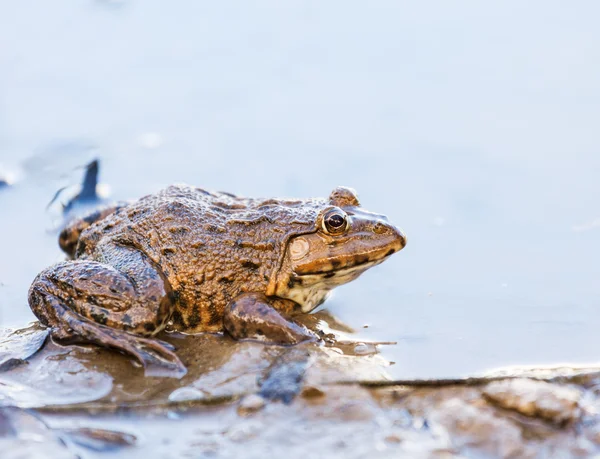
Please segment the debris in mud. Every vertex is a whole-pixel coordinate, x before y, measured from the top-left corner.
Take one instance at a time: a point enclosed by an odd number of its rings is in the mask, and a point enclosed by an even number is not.
[[[135,446],[137,440],[136,436],[131,434],[117,431],[92,428],[76,428],[72,429],[61,429],[61,433],[67,437],[67,440],[91,450],[99,452],[104,452],[113,451],[125,447]]]
[[[73,197],[69,198],[66,203],[61,203],[63,213],[68,214],[72,212],[78,207],[85,207],[90,205],[99,203],[101,200],[98,190],[99,185],[98,181],[99,167],[99,160],[95,159],[85,166],[85,173],[82,181],[81,186],[77,187],[77,192],[68,186],[60,188],[48,204],[47,208],[52,207],[55,202],[59,201],[61,195],[66,194],[71,194],[76,193]]]
[[[306,399],[310,399],[312,400],[319,399],[325,396],[326,395],[325,391],[320,388],[313,386],[305,386],[301,392],[301,396]]]
[[[577,420],[581,414],[580,402],[582,393],[577,388],[524,378],[519,378],[492,382],[485,387],[483,394],[487,400],[505,409],[516,411],[526,416],[540,418],[559,425]]]
[[[259,394],[266,399],[276,401],[282,401],[288,405],[300,391],[302,387],[304,374],[309,362],[310,355],[305,348],[291,348],[276,360],[268,370],[266,375],[260,383],[260,390]]]
[[[23,363],[40,349],[47,338],[49,331],[45,328],[36,323],[26,328],[17,330],[7,329],[0,329],[0,372],[7,371],[18,365]]]

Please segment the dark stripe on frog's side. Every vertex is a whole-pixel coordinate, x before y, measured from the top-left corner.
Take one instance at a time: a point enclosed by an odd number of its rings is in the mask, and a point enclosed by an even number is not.
[[[215,304],[211,301],[210,302],[208,306],[208,324],[209,326],[213,326],[221,323],[222,319],[222,315],[219,312]]]
[[[297,285],[303,285],[303,281],[302,278],[298,277],[291,277],[288,282],[287,285],[290,289],[296,286]]]
[[[183,317],[181,313],[178,309],[174,309],[173,313],[172,311],[171,319],[174,325],[177,326],[182,329],[185,327],[185,323]]]
[[[188,327],[192,329],[195,329],[201,322],[201,317],[199,305],[197,305],[197,304],[193,306],[191,311],[188,317]]]

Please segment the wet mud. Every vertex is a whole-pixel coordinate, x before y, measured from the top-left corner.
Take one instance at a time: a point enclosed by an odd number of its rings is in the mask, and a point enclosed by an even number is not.
[[[36,324],[22,330],[3,330],[0,340],[0,444],[7,445],[14,458],[43,453],[52,458],[98,457],[118,451],[118,457],[194,457],[258,457],[266,451],[281,448],[291,457],[365,457],[372,454],[378,457],[586,457],[600,450],[600,399],[597,389],[600,379],[600,367],[514,368],[471,377],[443,380],[392,380],[389,374],[390,363],[381,357],[378,344],[353,341],[349,329],[323,310],[306,318],[304,323],[328,340],[289,347],[235,341],[222,334],[179,335],[167,334],[161,337],[171,342],[190,371],[182,378],[147,378],[135,360],[114,351],[92,346],[58,344],[47,337],[44,328]]]

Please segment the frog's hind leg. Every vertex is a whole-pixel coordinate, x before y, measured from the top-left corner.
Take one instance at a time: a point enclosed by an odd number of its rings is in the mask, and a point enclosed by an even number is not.
[[[61,248],[70,258],[74,258],[79,238],[82,232],[96,222],[102,220],[128,204],[125,202],[121,202],[112,205],[98,208],[80,218],[75,219],[67,224],[61,232],[59,236],[59,244]]]
[[[172,352],[173,348],[170,344],[153,338],[147,338],[135,335],[126,331],[115,329],[92,322],[80,316],[72,310],[68,309],[58,298],[48,295],[44,299],[48,308],[52,309],[61,319],[61,325],[52,328],[52,337],[70,342],[92,343],[122,351],[133,356],[142,363],[146,376],[175,377],[179,378],[186,374],[187,370],[176,355]]]
[[[171,301],[162,279],[139,252],[125,249],[119,256],[130,272],[122,272],[110,265],[88,260],[79,260],[60,263],[41,272],[30,287],[29,302],[33,312],[43,323],[51,328],[53,337],[64,340],[93,343],[120,350],[133,356],[143,364],[146,375],[180,377],[186,373],[185,367],[168,344],[151,337],[165,326],[171,311]]]

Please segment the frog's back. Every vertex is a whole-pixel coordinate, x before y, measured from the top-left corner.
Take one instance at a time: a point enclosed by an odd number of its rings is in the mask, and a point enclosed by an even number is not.
[[[289,234],[312,231],[316,214],[322,205],[321,200],[269,200],[238,197],[227,193],[210,192],[196,187],[173,185],[155,194],[144,197],[94,225],[83,233],[78,248],[79,257],[98,259],[102,256],[97,249],[104,241],[133,245],[151,259],[169,282],[177,303],[174,321],[180,321],[178,328],[189,330],[197,329],[208,330],[220,328],[223,309],[230,299],[244,291],[265,291],[280,263],[284,245]]]

